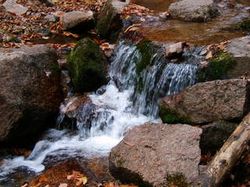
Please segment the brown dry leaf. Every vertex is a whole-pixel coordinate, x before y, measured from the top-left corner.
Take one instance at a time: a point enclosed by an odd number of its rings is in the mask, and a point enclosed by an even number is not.
[[[81,173],[77,171],[73,171],[72,174],[67,176],[68,181],[69,180],[74,180],[72,181],[76,182],[76,186],[78,186],[85,185],[88,181],[87,177],[85,176]]]
[[[213,56],[212,50],[211,52],[210,50],[206,56],[206,59],[211,59]]]
[[[84,177],[77,178],[76,186],[78,186],[85,185],[88,181],[87,177],[84,176]]]
[[[77,34],[72,34],[74,33],[64,31],[63,34],[65,36],[71,36],[75,38],[79,38],[79,35]]]

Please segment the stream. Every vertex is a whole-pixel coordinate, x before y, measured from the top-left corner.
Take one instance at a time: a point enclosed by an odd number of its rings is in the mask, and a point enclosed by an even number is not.
[[[8,180],[8,176],[19,169],[38,173],[44,170],[46,166],[45,163],[49,162],[48,158],[65,158],[73,158],[78,156],[88,158],[107,156],[112,148],[120,142],[126,132],[134,126],[141,125],[147,122],[160,122],[158,115],[159,108],[158,105],[158,99],[166,95],[170,95],[178,92],[188,86],[195,84],[196,80],[197,65],[194,63],[189,63],[189,60],[193,62],[193,58],[198,58],[198,56],[187,54],[183,64],[174,64],[169,62],[160,51],[153,55],[150,66],[146,68],[137,77],[136,70],[136,65],[142,57],[136,46],[120,42],[115,51],[109,70],[110,81],[107,85],[102,87],[94,93],[90,93],[91,104],[83,104],[77,118],[77,130],[73,132],[66,129],[61,130],[55,129],[50,129],[39,142],[37,142],[31,154],[26,158],[22,156],[5,159],[0,169],[0,178],[2,185]],[[62,103],[59,119],[63,119],[66,103]],[[138,91],[138,78],[143,79],[144,84],[142,88]]]

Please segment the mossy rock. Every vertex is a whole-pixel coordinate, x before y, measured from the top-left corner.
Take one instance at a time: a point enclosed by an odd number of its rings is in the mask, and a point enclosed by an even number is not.
[[[201,82],[215,80],[222,79],[226,79],[227,77],[228,72],[233,68],[236,63],[236,62],[232,55],[226,52],[221,51],[213,58],[210,61],[208,67],[198,72],[198,81]]]
[[[189,124],[191,120],[186,117],[180,115],[176,112],[165,108],[164,105],[161,104],[160,107],[159,115],[162,120],[163,123],[172,124],[182,123],[183,124]]]
[[[139,75],[146,67],[150,65],[151,62],[155,51],[154,52],[154,47],[151,41],[145,40],[143,40],[136,45],[138,46],[136,46],[140,53],[140,57],[141,57],[139,61],[137,62],[136,67],[136,73]]]
[[[76,92],[87,92],[94,91],[101,86],[107,82],[106,76],[105,63],[105,58],[102,52],[97,44],[92,40],[88,38],[86,38],[80,41],[79,41],[75,48],[72,50],[67,59],[68,61],[69,66],[69,70],[73,85]]]
[[[112,4],[112,0],[108,0],[101,10],[99,15],[96,27],[97,33],[103,38],[110,39],[108,40],[115,41],[119,34],[122,28],[122,21],[120,18],[120,16],[117,11],[113,6]]]

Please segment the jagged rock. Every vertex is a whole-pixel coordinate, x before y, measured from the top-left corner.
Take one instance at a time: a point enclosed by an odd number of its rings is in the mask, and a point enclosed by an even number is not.
[[[62,25],[64,30],[67,30],[72,28],[80,24],[89,23],[92,19],[93,21],[93,12],[91,11],[87,11],[88,10],[84,11],[73,11],[62,14],[64,15],[61,18]]]
[[[3,5],[6,10],[7,11],[15,14],[20,16],[25,13],[27,12],[28,8],[23,6],[23,5],[16,3],[16,0],[6,0],[3,4]]]
[[[200,1],[194,0],[181,0],[171,4],[169,8],[169,11],[172,17],[187,21],[195,21],[202,22],[207,21],[218,15],[219,13],[213,0],[198,0]]]
[[[121,12],[122,12],[125,7],[130,2],[122,2],[118,0],[108,0],[101,10],[99,16],[98,15],[97,27],[96,25],[97,32],[100,36],[104,38],[108,38],[112,40],[115,40],[117,37],[122,27],[122,21],[120,17]]]
[[[78,42],[77,46],[73,49],[68,57],[69,70],[72,81],[75,91],[80,92],[87,92],[94,91],[106,83],[106,73],[105,64],[106,60],[104,55],[99,46],[92,40],[88,38],[86,38]]]
[[[238,123],[234,123],[225,121],[218,121],[216,122],[215,122],[202,126],[203,132],[201,136],[200,147],[203,153],[206,154],[210,153],[213,154],[217,152],[222,146],[232,133],[238,125]]]
[[[250,78],[250,36],[247,36],[243,37],[234,39],[228,43],[226,47],[226,51],[231,54],[234,58],[236,62],[233,67],[228,73],[228,77],[231,78],[246,78],[244,79]]]
[[[230,79],[228,80],[220,80],[207,82],[203,83],[199,83],[193,86],[188,88],[182,92],[176,95],[168,96],[161,100],[161,109],[160,113],[162,120],[166,123],[170,121],[176,123],[180,122],[183,123],[206,123],[221,120],[226,120],[241,119],[249,110],[250,105],[249,100],[249,83],[247,80],[237,79]]]
[[[111,151],[109,159],[110,166],[110,170],[113,176],[118,177],[121,181],[135,183],[141,186],[167,186],[171,184],[179,186],[174,182],[183,182],[184,184],[191,183],[195,180],[198,175],[198,165],[200,161],[200,154],[199,141],[202,130],[199,128],[186,125],[146,124],[145,125],[139,126],[132,129],[128,132],[123,140],[115,147]]]
[[[27,135],[32,136],[48,126],[49,123],[52,122],[58,110],[62,97],[60,85],[60,70],[57,63],[57,56],[55,51],[44,45],[36,45],[32,47],[24,46],[18,49],[0,49],[0,82],[1,86],[0,93],[0,141],[22,141],[22,138],[27,137]]]

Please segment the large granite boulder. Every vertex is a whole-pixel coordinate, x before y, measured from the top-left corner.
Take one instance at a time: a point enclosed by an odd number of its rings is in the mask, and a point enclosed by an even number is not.
[[[202,130],[199,128],[186,125],[146,124],[145,125],[139,126],[132,129],[128,132],[123,140],[115,147],[111,151],[109,159],[110,169],[112,175],[118,178],[123,182],[129,182],[138,184],[140,186],[153,186],[157,187],[162,186],[184,186],[194,181],[198,176],[198,165],[200,161],[200,154],[199,141]]]
[[[33,137],[33,135],[37,133],[48,126],[48,125],[54,118],[59,108],[62,97],[60,85],[60,70],[57,63],[57,56],[55,51],[44,45],[36,45],[32,47],[24,46],[18,49],[0,49],[0,83],[1,87],[0,92],[0,141],[16,141],[27,140],[28,142],[27,136]]]
[[[210,20],[214,17],[216,17],[219,13],[219,12],[213,0],[181,0],[171,4],[169,8],[169,11],[172,17],[186,21],[191,21],[204,22]]]
[[[189,87],[181,93],[163,98],[161,101],[161,109],[160,113],[161,117],[164,122],[175,123],[194,123],[198,124],[211,122],[221,120],[232,120],[236,119],[240,120],[249,110],[250,105],[249,100],[249,83],[247,80],[239,79],[231,79],[227,80],[221,80],[199,83],[191,87]]]

